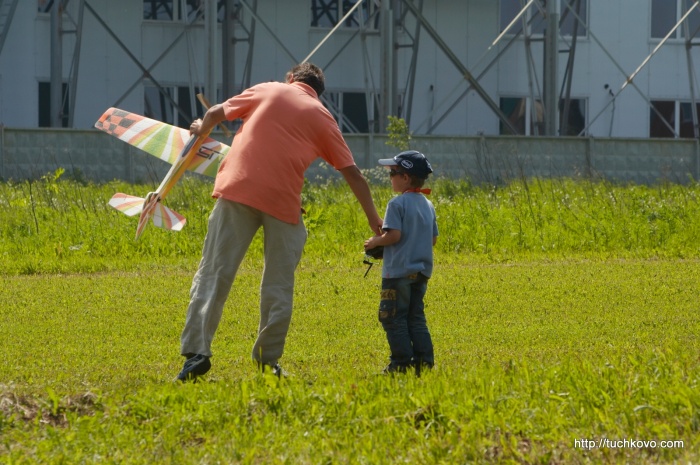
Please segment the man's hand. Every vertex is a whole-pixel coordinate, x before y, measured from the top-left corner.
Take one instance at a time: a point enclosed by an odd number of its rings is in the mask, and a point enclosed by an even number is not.
[[[378,217],[375,224],[370,224],[370,227],[375,234],[377,235],[381,235],[383,231],[382,227],[383,225],[383,219],[380,217]]]
[[[202,119],[196,119],[191,123],[190,128],[190,134],[199,136],[201,135]]]
[[[195,119],[190,126],[190,133],[199,136],[207,136],[215,126],[226,119],[222,104],[217,104],[209,108],[202,119]]]
[[[356,165],[351,166],[339,170],[355,195],[363,209],[367,217],[369,225],[373,232],[378,235],[382,234],[382,228],[383,220],[378,214],[373,202],[369,187],[364,177]]]

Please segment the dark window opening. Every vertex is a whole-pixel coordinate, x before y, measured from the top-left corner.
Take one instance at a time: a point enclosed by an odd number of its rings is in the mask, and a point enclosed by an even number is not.
[[[689,8],[693,7],[693,9],[687,19],[687,30],[685,24],[676,29],[675,33],[671,35],[671,38],[682,38],[687,37],[688,33],[692,36],[696,35],[700,26],[700,12],[694,5],[694,1],[684,0],[652,0],[651,11],[651,37],[659,39],[664,38],[685,14]]]
[[[653,110],[650,107],[650,128],[649,135],[653,138],[671,138],[675,137],[674,131],[671,128],[675,128],[675,101],[652,101]],[[670,126],[670,128],[662,121],[665,120]]]
[[[563,136],[577,136],[586,128],[586,121],[585,100],[581,99],[570,99],[568,117],[563,113],[565,101],[563,99],[559,101],[560,119],[560,134]],[[565,121],[567,125],[563,125]]]
[[[311,0],[311,27],[331,28],[335,27],[339,20],[343,18],[355,5],[356,1],[344,0]],[[357,28],[366,23],[370,16],[376,12],[378,8],[374,1],[365,1],[345,20],[342,26],[348,28]],[[367,24],[367,27],[377,28],[378,15],[376,14],[374,24]]]
[[[679,134],[681,138],[696,138],[695,134],[693,118],[692,107],[692,103],[688,102],[682,102],[680,105],[680,121]],[[696,104],[696,115],[700,115],[700,104]]]
[[[516,130],[518,135],[536,135],[543,134],[544,130],[544,111],[543,106],[540,100],[536,100],[535,104],[534,115],[532,109],[528,104],[530,99],[518,97],[502,97],[500,100],[500,109],[507,117],[509,122]],[[499,133],[502,135],[511,135],[509,130],[501,120],[499,123]]]
[[[335,117],[342,132],[347,133],[369,133],[370,126],[370,122],[368,118],[367,97],[364,92],[326,92],[324,95],[324,103],[329,110]],[[377,118],[375,109],[375,125]]]
[[[204,18],[204,0],[144,0],[143,7],[143,19],[148,20],[175,21],[173,20],[192,22],[198,19]],[[219,0],[217,4],[218,23],[224,21],[225,0]]]
[[[540,100],[536,100],[533,109],[530,103],[530,99],[525,97],[501,97],[500,102],[500,108],[507,117],[512,126],[516,129],[518,135],[539,135],[544,134],[545,122],[544,106]],[[564,116],[564,99],[559,100],[559,120],[560,134],[564,136],[577,136],[586,128],[586,100],[573,98],[569,102],[569,109],[568,116]],[[499,130],[500,135],[510,135],[511,133],[501,120]]]
[[[51,86],[50,82],[39,82],[38,90],[39,98],[39,102],[38,115],[39,119],[38,124],[39,127],[52,127],[51,108]],[[61,127],[68,127],[69,117],[69,92],[67,83],[62,83],[62,98],[61,121]]]

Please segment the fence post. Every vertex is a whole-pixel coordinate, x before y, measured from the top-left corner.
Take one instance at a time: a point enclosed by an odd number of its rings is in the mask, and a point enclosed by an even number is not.
[[[694,141],[695,143],[696,168],[695,177],[694,181],[697,182],[695,183],[700,182],[700,140],[696,138]]]
[[[4,167],[5,145],[5,138],[4,125],[0,123],[0,179],[4,180],[5,176]]]
[[[126,178],[129,180],[129,183],[134,184],[135,182],[134,168],[133,151],[131,146],[125,144],[123,149],[125,153]]]
[[[592,142],[592,137],[590,133],[586,139],[586,154],[587,168],[586,173],[589,180],[592,180],[594,171],[593,164],[594,164],[593,160],[593,156],[591,148]]]

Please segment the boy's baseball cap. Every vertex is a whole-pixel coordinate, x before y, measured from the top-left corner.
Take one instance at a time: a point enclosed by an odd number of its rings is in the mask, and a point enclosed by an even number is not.
[[[408,150],[400,153],[392,158],[378,160],[378,164],[385,166],[399,166],[407,173],[422,179],[426,179],[429,174],[433,172],[431,165],[423,154],[414,150]]]

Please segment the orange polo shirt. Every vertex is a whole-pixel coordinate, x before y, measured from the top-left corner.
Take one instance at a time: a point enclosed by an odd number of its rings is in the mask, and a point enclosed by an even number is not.
[[[230,151],[221,164],[215,182],[213,197],[226,199],[247,205],[267,213],[284,222],[298,224],[301,207],[301,192],[303,187],[305,171],[314,160],[320,157],[338,170],[355,165],[354,160],[334,118],[319,100],[315,91],[308,85],[296,82],[290,83],[269,82],[256,85],[224,102],[223,108],[228,120],[242,119],[243,123],[233,139]]]

